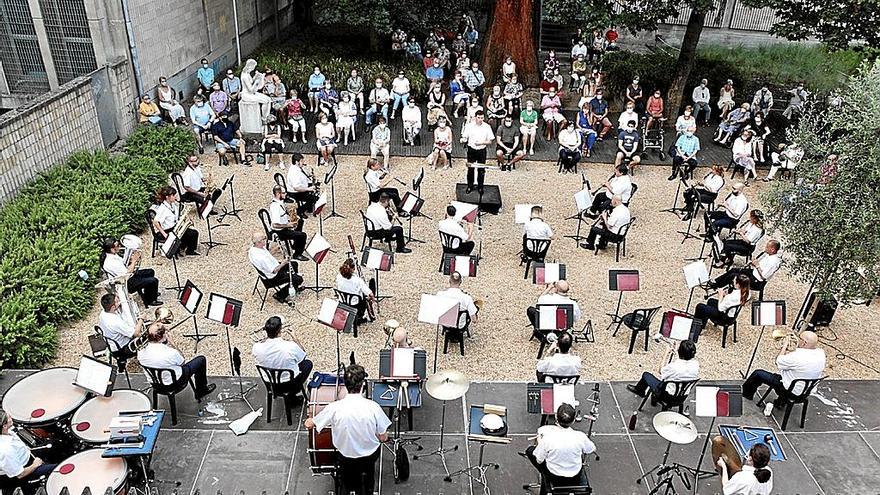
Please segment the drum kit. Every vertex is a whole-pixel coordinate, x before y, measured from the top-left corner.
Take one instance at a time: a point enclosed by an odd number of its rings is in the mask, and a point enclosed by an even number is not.
[[[649,493],[649,495],[661,494],[666,495],[673,495],[677,493],[675,487],[675,482],[677,478],[687,491],[691,490],[692,484],[691,476],[696,476],[700,471],[678,463],[667,464],[672,444],[685,445],[693,443],[698,437],[698,431],[693,421],[684,415],[670,411],[664,411],[656,414],[653,419],[653,427],[657,434],[668,442],[661,462],[635,481],[639,484],[650,476],[656,476],[657,482]]]
[[[122,413],[145,412],[151,410],[151,402],[147,396],[137,390],[117,389],[109,396],[91,396],[88,391],[74,385],[78,369],[67,367],[58,367],[43,370],[19,379],[3,396],[2,407],[11,417],[17,435],[46,462],[61,462],[46,480],[47,495],[59,495],[65,487],[70,494],[80,494],[86,486],[94,493],[104,493],[108,488],[118,495],[125,493],[128,483],[130,470],[123,458],[101,458],[110,439],[109,426],[112,419]]]

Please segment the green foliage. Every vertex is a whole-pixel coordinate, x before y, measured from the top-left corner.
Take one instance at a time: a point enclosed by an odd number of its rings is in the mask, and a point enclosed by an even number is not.
[[[801,1],[781,0],[744,0],[746,5],[756,7],[772,7],[780,19],[771,29],[769,33],[796,41],[817,38],[830,48],[838,50],[864,44],[869,47],[880,48],[880,4],[875,0],[841,0],[831,3],[813,0]]]
[[[193,145],[191,132],[184,128],[158,128],[150,126],[137,129],[126,155],[111,156],[106,152],[79,152],[72,155],[62,164],[39,176],[0,210],[0,355],[0,367],[40,367],[53,358],[57,342],[56,331],[65,321],[82,318],[94,304],[93,282],[83,283],[76,273],[83,268],[92,280],[99,279],[98,250],[101,239],[142,230],[145,226],[143,213],[152,191],[166,182],[169,168],[177,168]],[[153,157],[163,160],[164,166]]]
[[[614,25],[632,32],[655,30],[662,21],[678,15],[681,9],[689,7],[710,10],[714,4],[711,0],[631,0],[619,3],[603,0],[544,0],[542,4],[543,17],[549,21],[569,26],[581,28],[586,32],[596,29],[603,29],[610,25]]]
[[[880,187],[880,145],[877,138],[880,127],[880,60],[871,65],[867,64],[839,91],[844,103],[841,107],[824,108],[817,105],[807,109],[798,126],[788,136],[805,151],[805,159],[798,165],[797,174],[803,183],[777,182],[764,199],[778,215],[771,223],[771,227],[780,233],[785,247],[790,254],[788,267],[795,276],[808,283],[815,278],[819,292],[836,295],[843,304],[872,296],[880,286],[880,205],[876,194]],[[829,180],[820,180],[830,154],[839,155],[837,170]]]
[[[402,28],[408,33],[418,33],[420,41],[434,28],[438,26],[454,30],[458,19],[464,11],[463,5],[445,0],[322,0],[315,9],[314,19],[317,24],[324,26],[346,26],[364,32],[390,37],[391,29]]]
[[[728,78],[733,80],[738,102],[753,95],[765,82],[778,98],[783,98],[784,93],[803,80],[811,93],[826,94],[844,82],[847,75],[854,73],[866,54],[852,51],[831,52],[819,46],[810,46],[795,44],[778,44],[758,47],[707,45],[698,49],[696,62],[686,87],[687,91],[697,85],[702,78],[707,78],[714,97]],[[658,87],[666,94],[674,75],[669,69],[675,64],[675,57],[662,52],[641,54],[623,51],[608,53],[603,60],[603,66],[606,73],[606,86],[610,95],[620,97],[634,75],[639,75],[642,86],[650,91]]]

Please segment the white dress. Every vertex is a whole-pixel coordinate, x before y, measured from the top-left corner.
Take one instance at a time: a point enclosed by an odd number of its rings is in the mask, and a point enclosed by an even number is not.
[[[353,101],[345,102],[340,100],[335,111],[337,118],[336,128],[341,129],[346,129],[352,127],[354,124],[354,117],[357,113],[357,108]]]

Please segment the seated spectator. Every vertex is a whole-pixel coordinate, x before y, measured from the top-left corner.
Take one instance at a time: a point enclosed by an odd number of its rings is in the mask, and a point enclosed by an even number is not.
[[[635,109],[635,103],[631,101],[627,101],[624,112],[623,110],[620,115],[618,119],[617,128],[618,132],[626,129],[629,122],[634,120],[637,124],[640,121],[639,114]]]
[[[375,87],[370,91],[368,99],[369,105],[365,118],[367,127],[372,126],[376,114],[381,112],[381,115],[387,120],[389,103],[391,96],[388,90],[383,87],[383,80],[380,78],[376,78],[375,83]]]
[[[564,93],[565,85],[564,77],[560,73],[559,67],[553,70],[553,74],[552,79],[555,83],[557,88],[557,93],[562,97]]]
[[[385,118],[380,116],[378,120],[378,125],[374,127],[371,133],[370,150],[370,157],[375,159],[380,152],[383,156],[382,167],[387,169],[390,156],[390,144],[391,138],[390,129],[387,127]]]
[[[415,140],[419,135],[422,125],[422,113],[420,108],[416,105],[414,100],[409,100],[407,104],[403,109],[401,115],[403,123],[403,137],[404,143],[415,146]]]
[[[285,86],[277,74],[272,69],[267,69],[265,76],[265,84],[263,90],[264,93],[272,99],[272,109],[276,112],[282,108],[286,100],[287,91]]]
[[[275,115],[270,114],[267,119],[266,123],[263,127],[263,138],[260,145],[260,150],[264,157],[264,170],[268,171],[270,167],[269,159],[269,155],[279,154],[283,153],[284,147],[284,143],[281,134],[282,130],[281,126],[277,121]],[[282,170],[284,167],[283,159],[279,156],[278,165]]]
[[[211,88],[211,92],[209,96],[210,107],[214,110],[215,114],[225,113],[228,112],[230,105],[229,97],[221,88],[220,83],[214,82]]]
[[[570,172],[576,171],[577,165],[581,159],[581,138],[580,134],[575,127],[566,123],[559,133],[559,147],[558,151],[563,171]]]
[[[586,102],[579,111],[575,120],[575,126],[581,136],[582,150],[582,154],[587,157],[591,157],[591,152],[597,138],[597,133],[590,123],[590,105]]]
[[[676,132],[678,137],[684,134],[686,130],[692,127],[696,129],[697,125],[695,116],[693,114],[693,106],[687,105],[684,109],[683,114],[677,118],[675,126]]]
[[[605,137],[612,128],[612,124],[609,118],[608,119],[609,107],[608,102],[603,99],[603,92],[600,90],[590,102],[591,120],[591,124],[595,129],[601,126],[601,131],[597,139],[599,141],[603,141]]]
[[[352,69],[350,76],[347,81],[346,86],[347,91],[352,95],[352,99],[357,105],[357,109],[359,113],[363,114],[364,110],[364,93],[365,85],[362,77],[358,75],[357,69]]]
[[[427,113],[426,118],[429,128],[433,128],[437,125],[439,118],[444,117],[448,122],[448,118],[445,111],[445,107],[447,99],[445,94],[442,90],[442,86],[439,84],[434,84],[428,92]]]
[[[287,122],[291,129],[292,142],[297,144],[297,135],[301,133],[303,142],[307,144],[306,133],[307,135],[306,123],[303,116],[304,104],[298,97],[297,89],[290,89],[289,96],[285,103],[283,112],[286,116]]]
[[[232,69],[228,69],[226,72],[226,78],[223,79],[222,84],[222,90],[229,96],[230,102],[230,106],[234,105],[239,99],[241,90],[241,82],[239,77],[235,75]]]
[[[452,147],[453,137],[452,128],[447,125],[447,120],[445,116],[440,116],[437,121],[437,125],[433,134],[433,148],[431,154],[426,158],[429,165],[439,169],[441,155],[445,158],[446,164],[446,168],[451,168],[452,158]]]
[[[178,102],[176,91],[168,85],[166,76],[159,77],[159,85],[157,88],[157,92],[159,107],[167,112],[171,122],[177,124],[184,123],[185,119],[185,111],[182,105]]]
[[[553,74],[552,70],[545,70],[543,74],[543,78],[539,84],[539,90],[542,97],[548,95],[552,89],[555,93],[559,91],[559,87],[557,83],[553,78]]]
[[[594,67],[589,75],[585,84],[580,88],[580,97],[578,101],[578,106],[579,108],[586,104],[590,103],[594,97],[596,92],[601,84],[597,84],[597,80],[601,80],[601,77],[598,68]]]
[[[515,164],[523,159],[525,154],[520,145],[520,133],[518,128],[513,126],[513,117],[507,114],[503,119],[502,124],[498,126],[496,133],[496,157],[499,165],[502,171],[509,171],[513,168],[515,168]]]
[[[454,107],[453,112],[453,117],[458,118],[462,109],[466,108],[469,105],[470,95],[467,91],[463,80],[461,72],[457,70],[454,74],[454,77],[449,86],[452,103]]]
[[[745,170],[745,177],[744,179],[745,185],[748,185],[750,176],[757,177],[755,166],[754,153],[754,144],[752,140],[753,135],[751,130],[744,130],[741,136],[735,140],[732,151],[733,155],[733,162]]]
[[[765,149],[766,143],[766,139],[770,136],[771,132],[763,113],[757,112],[749,123],[745,127],[753,132],[754,155],[756,163],[765,163],[766,159],[766,153]]]
[[[215,148],[220,157],[220,163],[223,165],[228,165],[228,160],[226,156],[226,151],[232,151],[233,153],[237,150],[239,154],[240,162],[245,165],[250,165],[245,155],[245,141],[242,136],[237,124],[229,120],[228,114],[221,114],[211,127],[211,133],[213,136],[215,144]]]
[[[209,67],[208,60],[203,58],[201,61],[201,66],[197,71],[197,78],[203,95],[206,95],[215,82],[215,73],[212,67]]]
[[[467,43],[464,39],[463,34],[459,33],[456,36],[455,40],[453,40],[451,45],[451,49],[459,58],[463,55],[466,56],[467,47]]]
[[[163,121],[159,108],[152,100],[149,95],[145,94],[141,96],[141,101],[138,106],[138,118],[140,123],[147,123],[155,125],[160,125]]]
[[[549,72],[552,74],[553,70],[558,69],[560,64],[559,60],[556,56],[555,50],[550,49],[547,56],[543,62],[543,68],[545,73]]]
[[[707,79],[702,79],[700,84],[692,90],[692,97],[694,112],[694,117],[698,116],[701,111],[704,112],[704,124],[708,125],[711,115],[711,106],[709,105],[710,95],[710,91],[707,85]]]
[[[588,62],[592,64],[595,60],[596,64],[601,60],[602,55],[604,54],[607,42],[599,29],[594,29],[589,41],[588,54]]]
[[[647,119],[646,129],[651,129],[655,121],[658,121],[663,118],[665,108],[665,104],[661,94],[660,90],[655,90],[653,94],[648,98],[646,107]]]
[[[787,119],[791,119],[795,114],[800,114],[807,99],[809,94],[804,88],[803,83],[799,83],[796,88],[787,91],[792,95],[787,106],[783,112],[783,116]]]
[[[696,128],[692,125],[681,135],[677,139],[675,143],[674,154],[672,162],[672,173],[667,180],[673,180],[680,174],[682,178],[691,178],[698,164],[697,155],[700,150],[700,140],[695,134]]]
[[[210,134],[210,130],[213,123],[216,119],[217,115],[211,106],[206,104],[201,96],[194,96],[194,103],[190,108],[189,114],[191,123],[192,130],[195,135],[198,145],[200,154],[204,152],[201,138],[203,134]]]
[[[735,91],[733,87],[733,80],[728,79],[725,84],[719,91],[719,98],[717,104],[718,107],[721,112],[720,119],[725,120],[728,114],[733,108],[735,104],[734,100],[735,96]]]
[[[415,36],[411,36],[410,40],[406,46],[406,52],[409,56],[422,61],[422,50],[420,45],[416,40]]]
[[[486,118],[494,130],[508,113],[502,92],[500,86],[496,85],[492,89],[492,93],[487,97],[486,106]]]
[[[573,81],[573,86],[580,92],[588,80],[588,66],[584,55],[579,55],[573,59],[571,69],[571,77]]]
[[[470,93],[474,94],[481,100],[483,96],[486,79],[477,62],[472,62],[470,68],[463,72],[463,74],[465,85]]]
[[[731,112],[728,115],[718,126],[715,137],[713,139],[714,142],[724,145],[728,144],[730,138],[742,128],[748,120],[750,116],[749,107],[749,103],[743,103],[742,105]]]
[[[466,52],[463,50],[459,52],[456,52],[456,60],[455,69],[463,73],[469,69],[471,65],[470,60]]]
[[[516,74],[512,74],[504,87],[504,98],[508,114],[513,115],[519,115],[521,108],[521,98],[523,94],[523,85],[518,82],[518,78]]]
[[[762,112],[765,116],[773,106],[774,101],[772,93],[765,83],[754,95],[751,108],[753,115],[758,112]]]
[[[444,71],[439,60],[435,59],[432,64],[425,70],[425,74],[426,80],[430,83],[442,83],[444,76]]]
[[[517,68],[510,55],[505,58],[505,61],[502,65],[501,73],[502,71],[502,79],[505,84],[509,84],[512,80],[516,78],[517,74]]]
[[[523,149],[528,150],[530,155],[534,155],[534,148],[538,117],[538,112],[534,108],[534,103],[530,100],[526,100],[526,108],[520,112],[519,116],[520,126],[520,130],[522,137]]]
[[[434,59],[435,65],[439,67],[442,71],[441,80],[446,78],[451,68],[451,53],[450,51],[442,41],[434,52]]]
[[[409,79],[405,75],[404,71],[400,70],[396,78],[391,81],[391,89],[392,105],[390,119],[395,119],[398,107],[403,108],[405,107],[410,96],[411,86]]]
[[[320,154],[319,165],[323,165],[329,163],[332,155],[337,145],[337,137],[334,126],[326,115],[321,112],[318,116],[318,122],[315,127],[316,143],[317,148]]]
[[[421,61],[422,61],[423,70],[426,70],[433,65],[434,60],[434,56],[432,51],[426,49],[425,54]]]
[[[581,57],[583,57],[586,63],[586,58],[588,54],[588,49],[582,36],[576,36],[576,41],[573,45],[571,51],[571,59],[575,60]]]
[[[551,88],[550,92],[542,98],[541,105],[542,113],[542,117],[547,124],[547,133],[545,137],[548,141],[552,140],[554,132],[554,126],[562,124],[566,120],[561,111],[561,101],[555,89]]]
[[[336,125],[337,136],[343,136],[343,145],[347,147],[350,136],[352,140],[356,140],[355,131],[355,125],[358,111],[356,104],[352,99],[350,93],[344,91],[341,99],[334,109],[337,119]]]
[[[802,159],[804,154],[803,150],[795,143],[787,144],[783,143],[778,146],[777,151],[771,153],[771,167],[767,176],[762,180],[767,181],[772,181],[780,169],[785,170],[793,170],[799,164]]]
[[[331,81],[325,80],[323,88],[317,93],[318,104],[320,112],[326,114],[331,121],[335,121],[336,118],[334,110],[339,101],[339,95],[337,91],[333,89]]]
[[[308,82],[308,90],[307,94],[309,101],[309,112],[315,112],[318,110],[318,94],[322,88],[323,89],[326,78],[324,74],[323,75],[319,66],[315,66],[313,72],[309,77]]]
[[[632,81],[632,84],[627,86],[625,93],[625,99],[628,108],[630,102],[633,104],[635,113],[638,115],[642,114],[645,110],[645,104],[643,96],[643,90],[639,83],[639,79],[637,75]]]
[[[626,125],[625,129],[619,132],[618,137],[618,150],[615,161],[615,167],[620,166],[624,159],[629,161],[629,169],[634,173],[636,167],[640,162],[640,157],[638,151],[640,141],[640,137],[636,127],[636,120],[630,120]]]
[[[668,384],[665,391],[660,389],[661,382],[684,382],[699,379],[699,361],[695,358],[696,352],[695,341],[685,340],[679,343],[676,360],[670,360],[676,351],[670,344],[668,359],[663,359],[659,378],[650,372],[644,372],[638,383],[634,385],[626,385],[627,390],[640,397],[646,397],[649,389],[657,398],[665,393],[674,393],[675,387]]]
[[[466,30],[464,34],[464,38],[467,44],[468,53],[473,53],[479,38],[479,34],[477,30],[473,25]]]

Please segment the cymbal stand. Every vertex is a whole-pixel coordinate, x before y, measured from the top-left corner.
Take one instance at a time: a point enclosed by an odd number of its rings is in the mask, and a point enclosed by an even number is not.
[[[423,451],[423,446],[417,442],[422,437],[402,438],[400,425],[402,418],[403,409],[411,409],[403,404],[409,400],[402,397],[402,394],[408,393],[408,388],[398,383],[398,393],[397,402],[394,409],[396,413],[394,434],[389,446],[388,442],[383,444],[386,449],[390,450],[392,457],[392,464],[393,476],[396,482],[400,481],[398,469],[398,462],[405,462],[408,467],[409,462],[405,448],[408,445],[415,445],[417,451]],[[420,386],[417,382],[414,386]]]
[[[444,479],[444,481],[450,482],[454,476],[465,475],[469,477],[474,481],[483,486],[484,495],[491,495],[486,477],[486,473],[490,468],[499,470],[500,466],[498,463],[484,463],[484,451],[487,441],[479,441],[480,445],[478,461],[477,465],[469,466],[454,472],[448,474]],[[476,470],[476,474],[471,472]]]
[[[700,469],[707,450],[708,445],[710,440],[710,436],[715,424],[716,418],[717,417],[713,416],[702,447],[700,456],[695,468],[684,467],[684,468],[694,476],[694,483],[692,489],[692,494],[696,495],[698,490],[699,480],[702,478],[709,478],[717,475],[716,471],[706,471]]]
[[[422,459],[436,455],[440,457],[443,468],[447,476],[450,477],[450,473],[445,456],[447,452],[458,451],[458,444],[451,447],[444,448],[445,424],[445,417],[447,401],[443,399],[442,403],[439,448],[426,454],[420,454],[413,455],[413,460],[417,460]]]
[[[674,482],[677,477],[687,490],[691,490],[691,485],[687,475],[687,471],[683,465],[677,463],[667,464],[672,442],[668,441],[661,463],[655,466],[636,480],[636,484],[641,484],[643,480],[647,480],[650,477],[656,476],[658,481],[647,495],[677,495]]]

